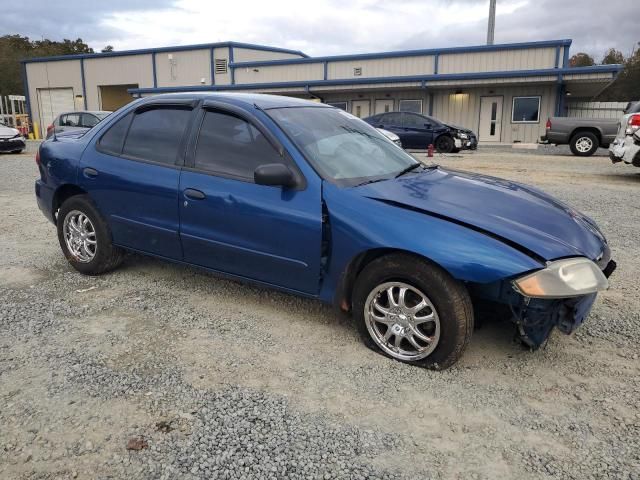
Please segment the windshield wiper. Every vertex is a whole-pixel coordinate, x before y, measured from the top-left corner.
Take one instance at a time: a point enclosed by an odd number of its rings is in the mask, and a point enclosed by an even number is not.
[[[358,187],[374,183],[384,181],[390,179],[385,177],[385,178],[372,179],[353,185],[356,187]]]
[[[418,162],[407,167],[401,171],[397,174],[396,174],[394,178],[397,178],[417,168],[422,165],[422,164]]]

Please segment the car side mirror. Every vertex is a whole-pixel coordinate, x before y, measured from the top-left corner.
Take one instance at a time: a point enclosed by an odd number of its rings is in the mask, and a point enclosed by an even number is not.
[[[288,166],[280,163],[274,163],[272,164],[267,164],[257,167],[254,172],[254,182],[259,185],[290,187],[294,187],[296,184],[296,179],[294,174]]]

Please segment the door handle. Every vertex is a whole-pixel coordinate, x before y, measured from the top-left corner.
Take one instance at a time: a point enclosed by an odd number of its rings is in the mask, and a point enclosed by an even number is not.
[[[194,200],[201,200],[206,198],[205,194],[202,192],[198,190],[190,188],[188,188],[184,190],[184,196],[188,198]]]
[[[94,178],[98,176],[98,171],[92,168],[84,168],[83,171],[84,176],[87,178]]]

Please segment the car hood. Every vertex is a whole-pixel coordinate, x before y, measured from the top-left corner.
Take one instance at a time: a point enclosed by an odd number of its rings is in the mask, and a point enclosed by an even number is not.
[[[421,172],[407,174],[399,178],[373,183],[354,188],[360,195],[398,207],[412,210],[446,219],[486,233],[521,249],[533,256],[548,260],[572,256],[585,256],[594,260],[601,258],[606,246],[606,241],[592,220],[540,190],[510,181],[478,174],[433,167]]]
[[[466,133],[473,133],[472,130],[468,129],[467,128],[451,124],[444,124],[446,127]]]
[[[3,138],[12,138],[20,133],[17,129],[9,127],[2,125],[0,125],[0,137]]]

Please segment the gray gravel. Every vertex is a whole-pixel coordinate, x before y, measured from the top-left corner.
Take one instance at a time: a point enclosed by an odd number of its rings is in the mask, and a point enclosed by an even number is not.
[[[640,169],[615,165],[600,157],[586,159],[484,148],[477,152],[435,157],[438,163],[533,183],[596,218],[608,237],[619,268],[584,327],[572,336],[554,335],[545,349],[531,353],[514,344],[511,326],[491,321],[475,332],[471,346],[459,364],[446,372],[430,372],[393,362],[363,348],[348,318],[328,307],[312,301],[219,279],[197,270],[131,254],[118,271],[96,278],[82,277],[65,264],[52,228],[36,208],[32,192],[36,171],[33,154],[0,155],[0,426],[0,478],[59,479],[67,478],[306,479],[310,478],[391,479],[640,479],[640,300],[639,293]],[[126,449],[131,440],[143,449]]]

